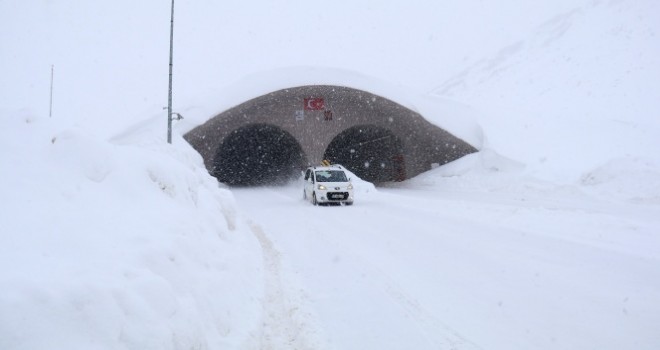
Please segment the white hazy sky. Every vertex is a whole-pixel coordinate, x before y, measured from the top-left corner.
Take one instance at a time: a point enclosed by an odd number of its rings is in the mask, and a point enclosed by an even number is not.
[[[546,20],[553,14],[579,6],[573,1],[546,1],[542,3],[511,1],[488,2],[472,0],[467,6],[464,1],[416,1],[404,3],[389,1],[338,1],[331,4],[302,1],[246,1],[230,4],[211,1],[177,1],[175,11],[175,87],[177,102],[184,105],[193,96],[231,83],[247,74],[277,68],[292,66],[323,66],[352,70],[422,91],[430,91],[486,52],[495,51]],[[169,3],[153,0],[137,2],[125,1],[89,2],[85,1],[5,0],[0,3],[0,74],[4,82],[0,88],[0,108],[11,110],[27,108],[34,113],[48,113],[50,67],[55,64],[55,110],[61,119],[74,114],[97,115],[101,126],[112,127],[105,119],[129,120],[146,113],[157,113],[166,102],[169,31]]]

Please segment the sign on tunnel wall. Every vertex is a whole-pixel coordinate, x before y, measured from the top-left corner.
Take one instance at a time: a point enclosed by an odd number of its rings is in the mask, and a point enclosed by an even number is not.
[[[428,122],[419,114],[392,101],[362,90],[345,87],[320,85],[316,86],[304,86],[279,90],[248,101],[221,113],[183,136],[202,156],[209,172],[213,173],[217,165],[221,166],[225,175],[233,172],[248,176],[252,174],[286,173],[293,176],[299,172],[298,167],[317,164],[330,155],[363,179],[374,182],[400,181],[431,169],[433,164],[444,164],[476,151],[474,147],[444,130]],[[281,140],[289,140],[281,146],[262,144],[270,142],[281,143]],[[281,162],[288,163],[286,167],[281,167]],[[264,183],[268,183],[269,179],[260,179]],[[235,143],[245,143],[248,147]]]

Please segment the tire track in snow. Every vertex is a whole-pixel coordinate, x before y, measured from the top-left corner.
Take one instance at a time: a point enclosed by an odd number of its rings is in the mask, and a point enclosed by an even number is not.
[[[290,281],[284,281],[280,252],[275,249],[272,242],[259,225],[249,222],[249,227],[258,240],[262,248],[264,264],[265,285],[263,305],[263,317],[260,338],[254,348],[264,350],[286,349],[295,350],[320,349],[326,348],[318,342],[319,335],[318,329],[313,326],[314,318],[309,312],[305,311],[303,295],[299,292],[294,291]]]

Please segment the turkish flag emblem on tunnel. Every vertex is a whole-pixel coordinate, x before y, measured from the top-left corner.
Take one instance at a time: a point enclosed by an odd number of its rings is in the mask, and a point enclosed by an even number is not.
[[[307,110],[324,110],[325,108],[324,99],[322,98],[305,98],[304,101],[304,109]]]

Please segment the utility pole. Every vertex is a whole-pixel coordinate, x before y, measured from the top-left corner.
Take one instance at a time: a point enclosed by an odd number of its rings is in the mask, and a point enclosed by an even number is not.
[[[173,64],[173,41],[174,19],[174,0],[172,0],[171,5],[171,16],[170,39],[170,43],[169,66],[169,83],[168,106],[168,121],[167,142],[171,144],[172,142],[172,86]]]
[[[53,95],[53,88],[54,70],[54,65],[51,65],[51,70],[50,89],[50,94],[49,113],[49,117],[52,117],[52,113]]]

